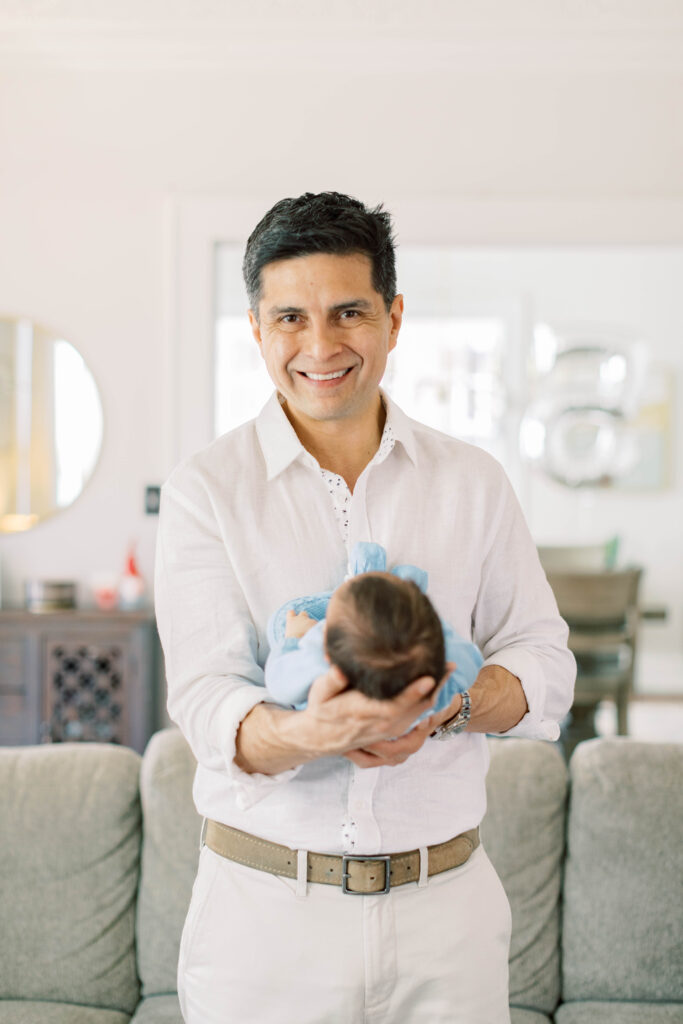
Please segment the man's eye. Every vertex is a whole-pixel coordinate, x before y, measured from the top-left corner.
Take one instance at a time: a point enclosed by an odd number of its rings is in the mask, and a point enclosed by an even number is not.
[[[356,318],[359,314],[358,310],[352,309],[344,310],[341,314],[341,318],[345,319],[349,319]]]
[[[298,322],[298,315],[294,314],[286,314],[281,317],[281,323],[292,324]]]

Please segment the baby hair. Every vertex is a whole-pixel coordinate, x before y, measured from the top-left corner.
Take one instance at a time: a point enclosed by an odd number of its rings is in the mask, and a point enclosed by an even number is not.
[[[372,574],[363,574],[351,580],[343,596],[345,614],[338,621],[328,622],[326,632],[326,649],[330,661],[344,673],[350,686],[374,698],[387,700],[403,690],[407,684],[422,676],[432,676],[438,684],[445,671],[445,646],[441,622],[431,602],[413,581]]]

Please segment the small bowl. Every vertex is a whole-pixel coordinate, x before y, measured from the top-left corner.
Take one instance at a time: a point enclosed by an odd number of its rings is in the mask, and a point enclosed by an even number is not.
[[[25,607],[32,612],[49,612],[76,609],[76,583],[72,581],[54,581],[32,580],[25,582]]]

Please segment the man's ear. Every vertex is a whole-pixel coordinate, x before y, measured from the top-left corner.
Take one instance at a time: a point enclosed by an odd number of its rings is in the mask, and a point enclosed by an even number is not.
[[[262,343],[260,325],[253,310],[249,308],[248,312],[248,316],[253,337],[262,353]]]
[[[391,351],[395,348],[397,342],[402,320],[404,308],[404,298],[402,294],[397,294],[394,298],[389,313],[391,324],[391,329],[388,350]]]

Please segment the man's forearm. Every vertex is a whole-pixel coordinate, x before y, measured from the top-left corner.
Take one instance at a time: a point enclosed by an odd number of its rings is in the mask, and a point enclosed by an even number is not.
[[[482,668],[470,690],[471,704],[471,716],[468,731],[489,733],[502,733],[512,728],[519,723],[529,709],[520,680],[506,669],[497,665],[489,665]]]
[[[255,706],[243,720],[237,733],[235,762],[244,772],[272,775],[298,766],[318,756],[315,752],[305,750],[299,737],[297,727],[300,714],[269,703],[262,703]]]

